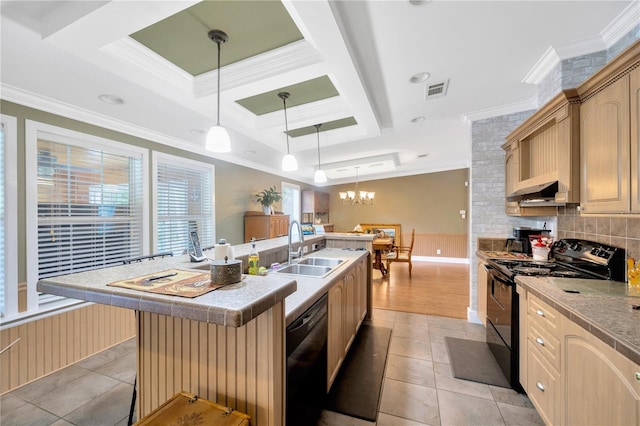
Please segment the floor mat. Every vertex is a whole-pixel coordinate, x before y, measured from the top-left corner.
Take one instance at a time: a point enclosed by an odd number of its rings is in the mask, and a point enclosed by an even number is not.
[[[461,339],[450,337],[445,337],[446,344],[449,356],[453,376],[457,378],[503,387],[510,388],[509,383],[499,366],[486,342]]]
[[[351,349],[341,368],[328,396],[326,408],[331,411],[370,421],[376,421],[380,398],[383,379],[391,333],[391,329],[367,325],[363,325],[355,339]]]

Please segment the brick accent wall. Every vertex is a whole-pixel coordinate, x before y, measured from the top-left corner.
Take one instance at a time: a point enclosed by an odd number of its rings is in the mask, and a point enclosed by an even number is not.
[[[567,89],[576,88],[606,64],[608,60],[606,51],[602,51],[567,59],[561,62],[562,86],[563,89]]]
[[[555,218],[526,218],[510,217],[505,214],[505,189],[504,152],[501,147],[505,140],[506,136],[531,115],[533,111],[516,113],[472,122],[472,150],[470,216],[470,230],[469,251],[471,258],[475,260],[475,253],[477,249],[477,238],[482,237],[501,237],[505,238],[510,235],[514,226],[541,227],[546,220],[549,227],[555,225]],[[477,263],[473,260],[470,265],[470,310],[477,312]]]
[[[608,60],[611,60],[633,43],[640,38],[640,23],[634,29],[629,32],[608,49],[607,54]]]

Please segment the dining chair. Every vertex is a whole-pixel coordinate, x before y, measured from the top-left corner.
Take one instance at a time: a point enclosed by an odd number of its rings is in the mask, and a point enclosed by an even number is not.
[[[409,275],[411,278],[412,268],[412,264],[411,257],[414,244],[415,236],[415,228],[413,228],[411,234],[410,246],[393,246],[392,250],[386,256],[386,269],[390,275],[390,264],[394,262],[401,262],[408,263],[409,267]]]

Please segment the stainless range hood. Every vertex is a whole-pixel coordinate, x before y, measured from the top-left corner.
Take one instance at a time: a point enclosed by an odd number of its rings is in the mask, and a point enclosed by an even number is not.
[[[554,181],[519,189],[507,197],[507,200],[511,202],[518,202],[521,207],[546,206],[563,206],[567,204],[556,199],[556,195],[558,191],[558,181]]]

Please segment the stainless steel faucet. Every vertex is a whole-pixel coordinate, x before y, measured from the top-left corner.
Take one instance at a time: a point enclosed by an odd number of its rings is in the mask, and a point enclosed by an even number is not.
[[[302,256],[302,243],[295,252],[292,249],[292,232],[294,224],[297,226],[299,238],[301,243],[304,241],[301,225],[297,220],[293,220],[290,224],[288,235],[288,264],[291,264],[292,259]]]

